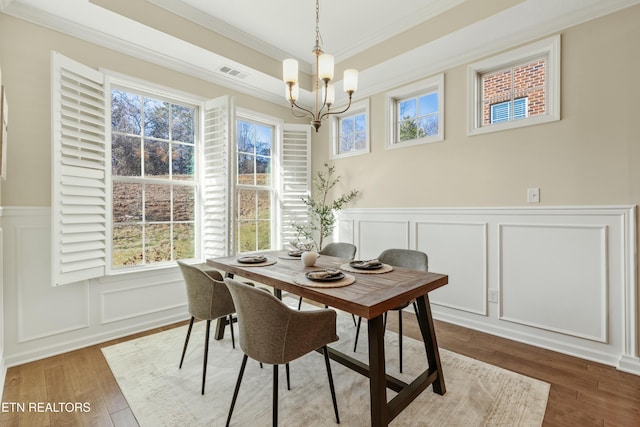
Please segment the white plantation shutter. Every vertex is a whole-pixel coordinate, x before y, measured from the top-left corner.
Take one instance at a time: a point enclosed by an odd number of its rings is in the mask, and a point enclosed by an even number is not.
[[[282,185],[281,192],[282,240],[285,244],[297,236],[290,224],[295,223],[305,223],[308,219],[308,213],[306,205],[301,201],[302,197],[309,195],[311,178],[310,125],[284,124],[281,152],[281,181]]]
[[[234,133],[233,119],[234,109],[231,98],[226,96],[205,102],[203,126],[204,130],[203,147],[203,189],[202,193],[203,218],[202,227],[204,258],[227,256],[232,253],[233,245],[232,219],[233,213],[233,202],[231,192],[231,181],[233,174],[231,150]]]
[[[106,220],[107,204],[105,168],[109,163],[105,161],[107,146],[105,138],[105,99],[103,74],[54,52],[52,56],[52,266],[53,286],[62,285],[105,275],[106,255]]]

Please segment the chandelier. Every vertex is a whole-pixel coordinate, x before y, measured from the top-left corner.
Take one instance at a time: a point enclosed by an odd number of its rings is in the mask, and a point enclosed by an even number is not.
[[[329,82],[334,78],[334,59],[332,55],[323,52],[321,44],[321,37],[319,29],[319,0],[316,0],[316,10],[315,45],[312,51],[315,57],[315,110],[311,111],[297,104],[299,93],[298,70],[298,61],[294,59],[284,59],[283,64],[283,79],[286,85],[286,98],[290,103],[293,115],[297,118],[311,117],[311,124],[317,132],[323,120],[330,115],[344,113],[350,108],[353,94],[357,89],[358,71],[354,69],[344,70],[343,87],[349,98],[348,105],[342,111],[331,111],[331,106],[335,100],[335,86]],[[322,95],[319,93],[322,86]],[[296,109],[300,110],[297,114]]]

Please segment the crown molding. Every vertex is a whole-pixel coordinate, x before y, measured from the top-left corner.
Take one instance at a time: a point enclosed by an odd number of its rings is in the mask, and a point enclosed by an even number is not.
[[[154,47],[134,42],[132,38],[117,35],[96,29],[79,22],[61,17],[23,3],[15,2],[4,13],[65,34],[96,45],[100,46],[207,81],[285,107],[289,106],[282,94],[284,93],[283,84],[281,80],[241,64],[148,27],[140,28],[137,34],[142,41],[157,40]],[[222,65],[231,66],[243,72],[247,77],[241,80],[230,77],[218,70]],[[172,49],[165,48],[172,45]]]
[[[170,0],[147,0],[147,1],[172,13],[224,36],[232,40],[275,59],[281,61],[287,58],[295,57],[295,55],[287,52],[265,42],[217,18],[207,14],[196,8],[182,1]],[[298,59],[300,71],[310,74],[313,73],[313,65],[307,61]]]
[[[574,7],[567,7],[567,13],[549,19],[558,3],[554,0],[536,0],[522,3],[483,20],[473,25],[459,30],[364,70],[359,73],[359,89],[356,93],[359,99],[381,93],[385,91],[434,74],[440,73],[452,68],[473,62],[484,57],[560,32],[568,28],[640,3],[640,0],[615,0],[604,2],[596,0],[563,0],[565,6],[572,2]],[[339,96],[336,92],[336,106],[346,102],[346,96]],[[519,18],[523,16],[529,17],[525,22]]]
[[[334,52],[335,62],[339,63],[349,58],[390,38],[402,33],[419,24],[435,17],[469,0],[436,0],[429,2],[429,7],[422,8],[419,12],[388,23],[383,27],[377,28],[375,32],[368,37],[357,41],[353,43],[347,48]]]
[[[562,0],[528,0],[511,8],[376,65],[360,72],[359,81],[360,90],[356,94],[354,100],[362,99],[481,58],[561,31],[567,28],[640,3],[640,0]],[[52,11],[31,6],[36,0],[0,0],[1,4],[9,4],[2,12],[94,44],[192,76],[284,107],[290,107],[284,97],[282,80],[209,51],[86,2],[77,3],[75,10],[69,7],[62,13],[63,8],[50,6]],[[233,78],[217,70],[224,65],[237,69],[246,76],[242,79]],[[313,105],[314,97],[312,92],[301,90],[299,102],[307,107]],[[347,98],[343,92],[336,91],[336,106],[346,104]],[[168,0],[148,0],[157,3],[164,3]]]

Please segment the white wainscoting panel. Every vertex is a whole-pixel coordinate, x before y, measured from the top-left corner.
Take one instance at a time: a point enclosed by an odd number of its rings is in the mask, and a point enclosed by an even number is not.
[[[640,375],[640,358],[638,352],[638,288],[636,266],[636,206],[587,206],[561,207],[529,206],[497,208],[391,208],[347,209],[340,212],[339,223],[347,222],[354,235],[335,236],[338,240],[351,241],[358,246],[358,257],[371,259],[387,248],[417,249],[428,253],[430,271],[447,274],[450,283],[430,294],[431,307],[435,318],[552,350],[603,363]]]
[[[184,283],[181,278],[163,277],[158,277],[156,282],[150,284],[136,285],[129,284],[129,286],[116,289],[106,289],[101,292],[101,310],[102,318],[101,323],[105,324],[134,318],[167,310],[186,307],[187,303]],[[149,298],[150,293],[154,294],[156,298]]]
[[[431,302],[437,304],[482,315],[488,315],[487,300],[487,290],[488,286],[487,277],[487,223],[449,222],[438,222],[416,221],[416,248],[428,254],[429,258],[429,270],[440,272],[450,272],[448,285],[432,292],[429,297]]]
[[[86,282],[73,284],[60,288],[59,292],[51,286],[50,240],[48,235],[50,228],[38,226],[17,226],[16,231],[16,248],[17,274],[16,279],[18,318],[18,342],[24,342],[89,327],[89,294]],[[75,307],[71,311],[68,307]]]
[[[608,314],[607,309],[608,282],[606,226],[541,225],[537,224],[500,224],[501,248],[500,268],[501,282],[501,319],[606,343],[607,339]]]
[[[399,220],[371,219],[358,221],[357,234],[359,237],[356,244],[359,257],[363,259],[372,259],[378,256],[384,249],[398,247],[407,247],[409,244],[409,221]]]
[[[128,273],[56,287],[51,287],[50,270],[51,248],[50,241],[51,227],[50,209],[41,207],[2,207],[0,218],[3,234],[3,256],[2,273],[4,290],[3,295],[4,327],[3,354],[6,366],[13,366],[68,351],[187,319],[186,291],[178,266],[171,266],[159,271]]]

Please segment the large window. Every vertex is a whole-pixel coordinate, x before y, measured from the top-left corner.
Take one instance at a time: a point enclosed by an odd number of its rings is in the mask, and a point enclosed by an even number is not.
[[[387,125],[389,130],[388,135],[387,148],[395,148],[444,140],[444,75],[439,75],[393,91],[387,94],[387,110],[388,114]]]
[[[112,201],[112,268],[138,266],[195,257],[196,186],[197,178],[195,170],[197,107],[184,105],[165,99],[160,99],[127,89],[117,89],[111,90],[111,132],[112,136],[111,153]]]
[[[206,101],[194,95],[111,73],[105,74],[54,52],[52,56],[52,275],[52,284],[56,286],[102,277],[111,273],[164,267],[179,259],[201,260],[207,257],[227,256],[239,251],[276,248],[294,236],[290,223],[304,221],[306,214],[301,198],[309,194],[310,175],[310,129],[308,125],[285,124],[274,118],[244,111],[236,113],[233,98],[228,95]]]
[[[473,64],[469,68],[469,134],[483,133],[558,120],[559,116],[560,78],[559,35]]]
[[[273,207],[274,193],[274,180],[272,174],[272,164],[273,148],[275,140],[275,127],[269,124],[241,118],[236,120],[237,154],[236,211],[235,217],[236,223],[237,251],[242,252],[271,249],[274,229]]]

